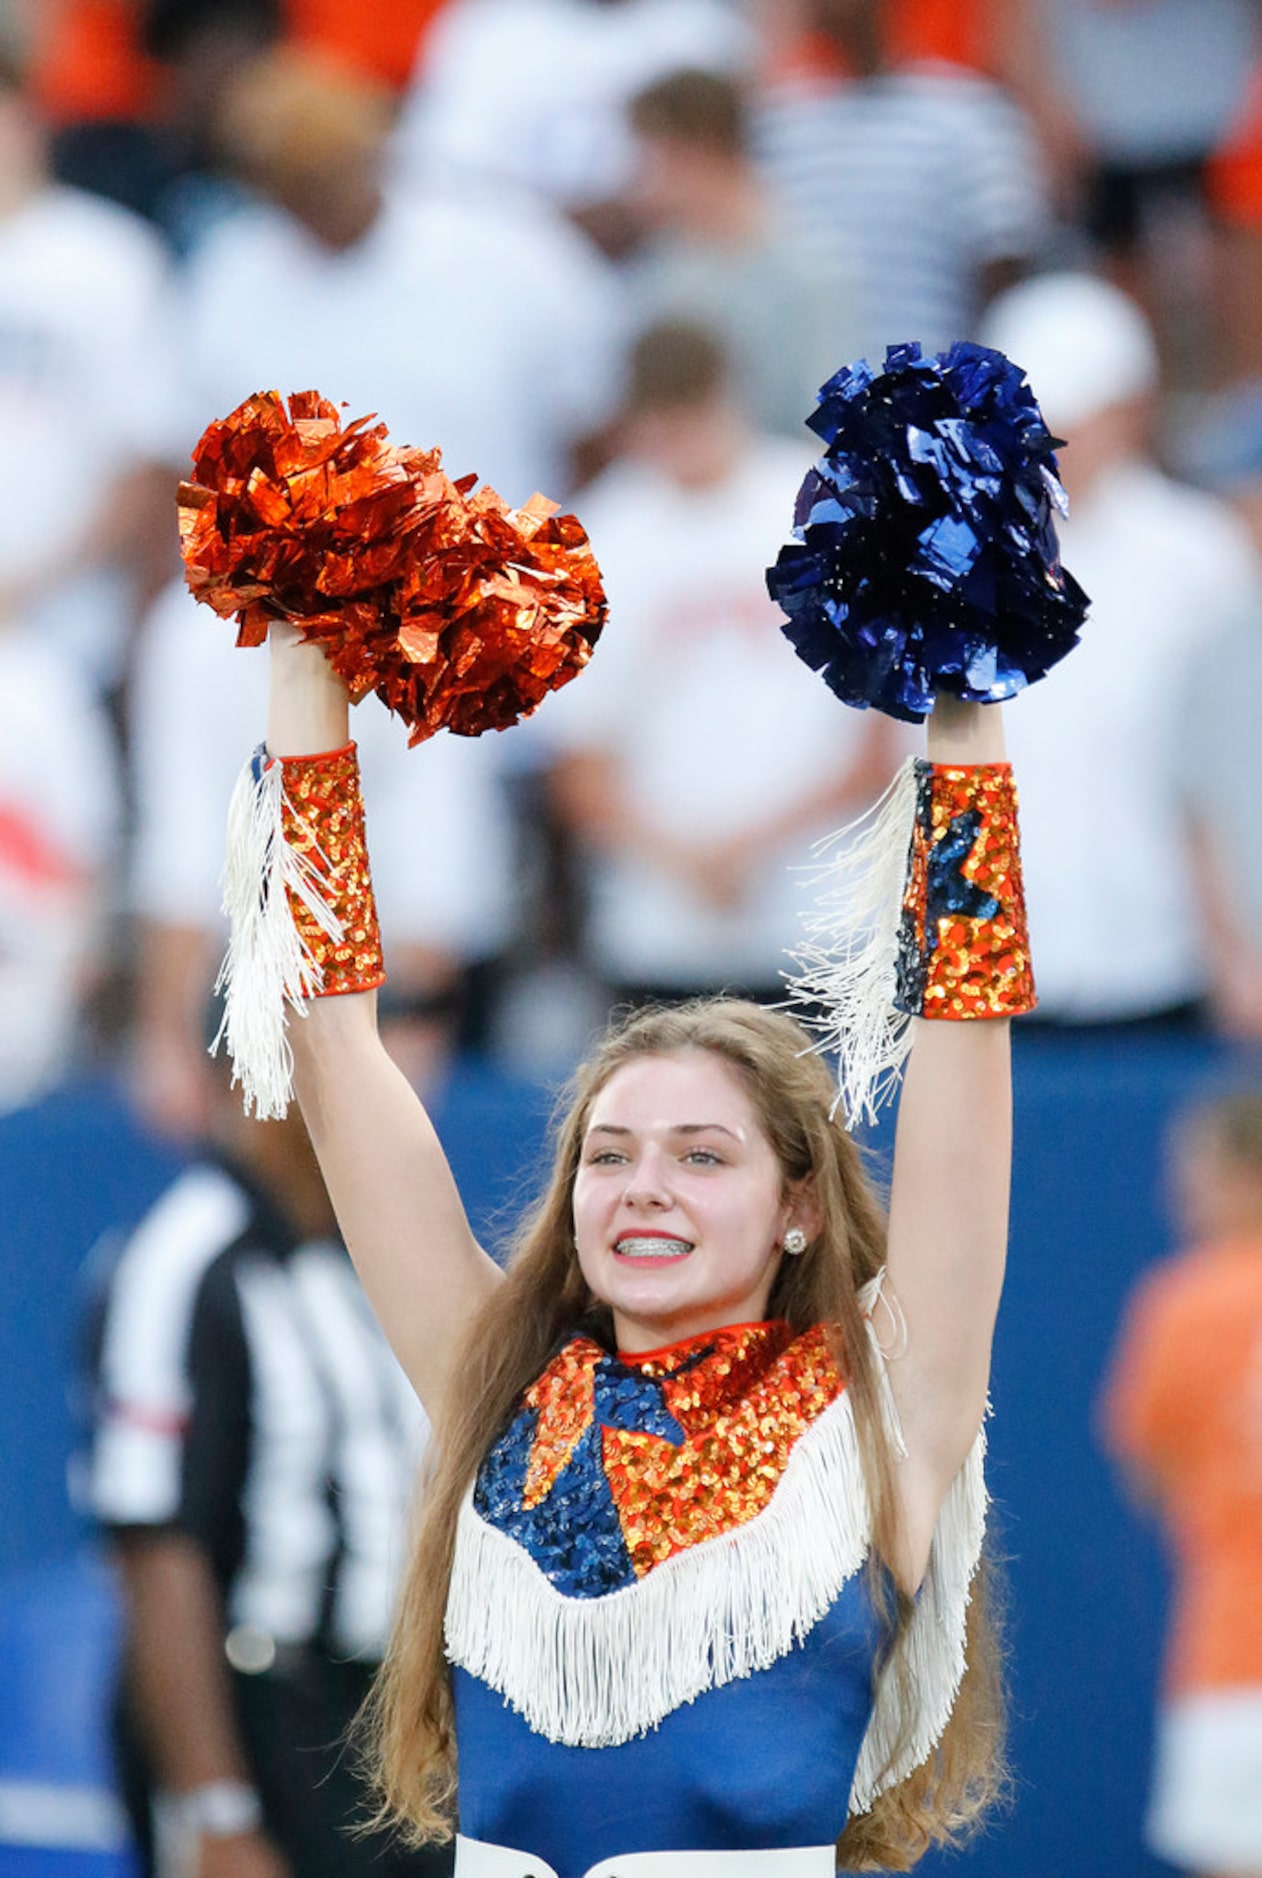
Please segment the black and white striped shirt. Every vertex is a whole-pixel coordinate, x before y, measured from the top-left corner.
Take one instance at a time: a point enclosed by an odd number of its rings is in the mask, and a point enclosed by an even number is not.
[[[405,1520],[427,1427],[423,1413],[373,1319],[343,1248],[331,1241],[300,1242],[266,1200],[236,1171],[207,1160],[183,1173],[122,1248],[103,1297],[93,1340],[96,1408],[87,1483],[91,1511],[106,1528],[167,1528],[186,1533],[206,1549],[223,1592],[229,1626],[276,1645],[314,1646],[340,1656],[374,1660],[382,1652],[402,1560]]]
[[[922,68],[821,89],[789,87],[767,93],[758,120],[758,149],[763,170],[797,224],[835,255],[857,282],[862,317],[862,347],[869,359],[879,365],[888,344],[916,340],[930,353],[975,334],[982,272],[996,262],[1033,258],[1050,236],[1051,213],[1043,165],[1034,137],[1022,114],[1001,89],[983,78]]]

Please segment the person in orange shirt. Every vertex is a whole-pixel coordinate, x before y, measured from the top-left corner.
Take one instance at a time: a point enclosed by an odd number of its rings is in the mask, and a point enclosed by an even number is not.
[[[235,8],[207,0],[177,9],[154,0],[42,0],[32,14],[35,23],[32,78],[35,99],[51,122],[151,120],[162,112],[166,88],[162,62],[146,55],[145,45],[154,15],[201,13],[208,26]],[[408,84],[421,40],[447,0],[390,0],[390,5],[365,5],[362,0],[285,0],[280,9],[287,40],[400,92]]]
[[[1262,1470],[1262,1089],[1218,1098],[1192,1111],[1173,1136],[1173,1173],[1180,1224],[1191,1247],[1143,1276],[1130,1303],[1102,1404],[1107,1446],[1166,1528],[1175,1557],[1175,1592],[1147,1829],[1152,1850],[1183,1870],[1223,1878],[1255,1878],[1262,1870]]]

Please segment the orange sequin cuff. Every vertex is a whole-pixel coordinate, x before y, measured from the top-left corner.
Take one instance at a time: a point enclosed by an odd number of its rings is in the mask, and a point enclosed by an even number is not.
[[[909,1014],[931,1019],[1008,1018],[1033,1009],[1035,1004],[1019,847],[1016,791],[1009,764],[950,766],[918,761],[916,815],[899,935],[897,1006]]]
[[[333,917],[331,933],[299,894],[288,888],[289,904],[301,942],[321,975],[316,995],[329,996],[374,989],[385,982],[380,934],[370,872],[356,750],[354,742],[330,753],[280,758],[283,773],[282,826],[285,843],[309,866],[311,883]]]

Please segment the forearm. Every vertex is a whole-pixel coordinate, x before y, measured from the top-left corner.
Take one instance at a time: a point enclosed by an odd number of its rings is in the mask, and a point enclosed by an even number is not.
[[[159,1787],[176,1793],[221,1780],[251,1781],[235,1717],[230,1676],[224,1652],[224,1620],[221,1600],[204,1551],[181,1535],[133,1536],[121,1542],[118,1555],[126,1615],[125,1657],[128,1689]]]
[[[933,1410],[926,1437],[941,1446],[946,1467],[956,1464],[979,1422],[986,1394],[991,1338],[1006,1256],[1011,1148],[1011,1070],[1007,1011],[1021,1004],[1002,974],[1022,945],[1000,921],[1023,925],[1015,847],[995,880],[976,859],[1015,842],[1009,811],[991,795],[976,798],[983,832],[974,853],[947,866],[948,883],[997,894],[968,913],[939,918],[927,907],[925,946],[930,955],[948,945],[947,930],[957,927],[946,957],[965,993],[925,997],[900,1102],[890,1211],[890,1272],[918,1351],[916,1373]],[[999,710],[940,699],[930,722],[929,755],[936,766],[949,770],[1004,763],[1004,743]],[[935,824],[947,838],[958,826],[950,811],[938,811],[950,825]],[[925,980],[932,988],[936,966],[929,964]],[[996,948],[993,935],[1001,929],[1008,935]]]
[[[308,997],[302,1014],[290,1013],[286,1033],[294,1058],[294,1085],[348,1249],[384,1330],[432,1418],[440,1419],[463,1330],[498,1278],[497,1269],[476,1244],[436,1133],[416,1093],[390,1059],[377,1035],[375,990],[346,988],[365,982],[354,953],[349,971],[341,973],[336,994]],[[291,629],[274,632],[268,738],[270,753],[283,759],[324,754],[347,743],[348,715],[345,690],[318,650],[300,645]],[[354,773],[342,767],[331,821],[321,821],[315,808],[304,839],[319,849],[327,826],[340,838],[354,826],[355,919],[374,925]],[[304,813],[302,766],[286,764],[286,792],[292,781],[299,823]],[[332,844],[323,864],[337,874]]]

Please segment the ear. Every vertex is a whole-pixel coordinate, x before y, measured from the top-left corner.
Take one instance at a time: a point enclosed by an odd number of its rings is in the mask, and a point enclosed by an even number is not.
[[[813,1242],[818,1236],[822,1228],[822,1212],[817,1199],[813,1182],[805,1181],[790,1187],[786,1194],[781,1221],[781,1235],[791,1227],[798,1226],[806,1233],[808,1242]]]

